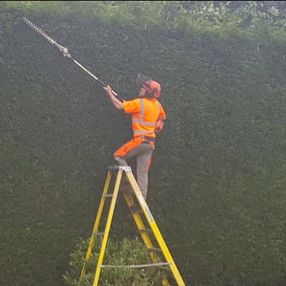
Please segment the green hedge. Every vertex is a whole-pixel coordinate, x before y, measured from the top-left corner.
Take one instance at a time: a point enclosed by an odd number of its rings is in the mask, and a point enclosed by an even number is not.
[[[162,280],[167,277],[163,270],[161,270],[157,267],[134,268],[130,268],[127,266],[134,265],[151,264],[152,262],[148,252],[144,244],[136,238],[131,240],[125,238],[120,241],[109,239],[104,257],[104,265],[108,265],[112,268],[101,268],[99,284],[104,286],[121,285],[126,285],[135,286],[139,285],[146,286],[158,286],[162,285]],[[94,277],[96,269],[96,264],[98,257],[98,246],[93,249],[89,262],[86,265],[86,271],[84,276],[80,279],[81,272],[88,246],[88,240],[82,240],[77,243],[75,250],[71,253],[69,262],[70,268],[64,276],[65,281],[67,286],[92,286],[94,281]]]
[[[133,2],[127,1],[76,1],[72,2],[62,1],[55,3],[52,1],[41,2],[43,1],[2,1],[0,7],[31,13],[45,15],[50,14],[64,16],[78,15],[82,18],[88,19],[92,19],[96,18],[105,23],[118,24],[133,27],[137,30],[150,30],[154,29],[167,30],[171,31],[176,30],[184,31],[191,34],[195,33],[212,33],[222,37],[233,36],[240,36],[249,37],[259,35],[264,36],[264,29],[268,31],[270,36],[285,42],[286,12],[286,5],[278,1],[246,1],[242,2],[228,1],[140,1]]]
[[[63,285],[62,275],[68,268],[68,257],[79,237],[89,237],[105,177],[105,167],[111,163],[113,151],[131,136],[129,118],[114,110],[96,83],[71,62],[65,58],[22,23],[21,16],[27,16],[60,43],[68,47],[74,57],[98,76],[111,84],[125,99],[136,96],[135,78],[140,71],[162,82],[163,90],[161,101],[167,111],[168,118],[165,129],[158,140],[150,175],[149,206],[188,285],[258,285],[285,285],[286,251],[285,238],[285,157],[285,94],[286,90],[283,30],[270,25],[258,25],[259,31],[235,28],[219,28],[207,29],[208,25],[185,26],[186,29],[154,25],[152,29],[139,23],[128,22],[123,16],[115,17],[119,22],[112,22],[107,13],[95,8],[88,12],[80,3],[50,2],[46,4],[19,2],[1,2],[0,19],[0,93],[1,97],[0,112],[0,169],[1,200],[4,204],[0,211],[1,218],[0,275],[1,285]],[[123,203],[119,207],[119,215],[114,222],[114,235],[119,238],[125,228],[132,237],[134,229]],[[112,9],[111,1],[105,4],[84,3]],[[92,11],[102,12],[102,17],[92,16]],[[142,12],[151,4],[147,1]],[[91,14],[83,18],[83,12]]]

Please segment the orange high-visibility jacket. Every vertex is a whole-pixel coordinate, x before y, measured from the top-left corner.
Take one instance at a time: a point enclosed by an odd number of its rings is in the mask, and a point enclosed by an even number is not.
[[[166,114],[162,106],[158,100],[154,98],[151,99],[143,97],[145,98],[138,98],[128,101],[123,102],[123,108],[125,112],[132,115],[132,125],[134,137],[143,136],[147,136],[155,138],[156,136],[155,129],[157,120],[166,120]]]

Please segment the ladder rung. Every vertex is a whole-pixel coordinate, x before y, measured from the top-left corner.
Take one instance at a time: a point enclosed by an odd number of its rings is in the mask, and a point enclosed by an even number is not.
[[[137,206],[138,205],[132,204],[134,205],[130,206],[130,210],[134,213],[144,212],[142,210],[142,209]]]
[[[139,231],[144,233],[145,232],[152,233],[152,230],[150,229],[142,228],[144,229],[139,229]]]
[[[130,190],[129,185],[122,185],[120,191],[129,196],[132,195],[131,188]]]
[[[106,168],[110,171],[115,171],[119,170],[119,166],[117,165],[113,165],[115,166],[109,166]]]
[[[171,265],[171,263],[167,262],[162,262],[158,263],[145,264],[133,265],[101,265],[101,268],[137,268],[154,267],[159,267],[169,265]]]
[[[109,166],[106,168],[110,171],[114,171],[112,172],[120,170],[127,172],[131,172],[131,167],[129,166],[125,166],[115,165],[113,166]]]
[[[104,197],[108,198],[113,196],[113,193],[109,194],[105,194],[107,195]]]
[[[104,234],[104,232],[97,232],[96,235],[99,236],[103,236]]]
[[[148,251],[157,252],[162,252],[161,248],[148,248]]]
[[[170,267],[164,266],[158,266],[159,269],[165,271],[171,271]],[[167,286],[171,286],[173,285],[169,285]],[[175,285],[174,284],[174,286],[175,286]]]

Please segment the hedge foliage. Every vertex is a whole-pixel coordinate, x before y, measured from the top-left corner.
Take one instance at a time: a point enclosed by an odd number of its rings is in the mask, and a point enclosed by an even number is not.
[[[194,31],[201,32],[211,32],[219,35],[232,34],[254,35],[258,33],[262,26],[272,32],[276,32],[273,36],[277,36],[285,40],[286,16],[286,7],[285,3],[277,1],[169,1],[137,1],[132,3],[129,1],[76,1],[72,2],[62,1],[55,2],[51,1],[41,2],[43,1],[3,1],[0,5],[4,8],[11,8],[29,13],[46,14],[52,13],[63,16],[72,15],[76,14],[83,18],[93,19],[97,18],[106,23],[114,23],[131,26],[138,30],[142,29],[146,30],[163,27],[164,30],[181,30],[193,33]]]
[[[136,286],[138,285],[145,286],[161,286],[163,278],[167,278],[165,273],[157,267],[132,268],[127,266],[138,265],[144,265],[152,263],[148,252],[144,244],[136,237],[135,239],[125,239],[118,241],[112,239],[108,241],[107,247],[104,258],[104,265],[111,266],[101,269],[99,284],[103,286],[124,285]],[[94,247],[89,261],[86,265],[86,270],[85,274],[80,280],[80,276],[86,253],[88,246],[88,240],[79,240],[76,245],[75,250],[71,253],[69,262],[70,268],[64,276],[65,281],[67,286],[93,286],[94,278],[99,251],[98,247]],[[100,242],[95,244],[98,246]]]
[[[205,286],[246,285],[281,286],[285,284],[286,257],[285,226],[286,149],[285,110],[286,78],[284,12],[283,2],[211,2],[189,1],[85,2],[6,1],[0,3],[0,163],[1,206],[0,285],[63,285],[62,275],[68,268],[68,256],[73,250],[78,237],[89,237],[105,177],[105,167],[111,163],[113,151],[131,137],[130,119],[112,108],[100,87],[76,66],[23,24],[21,17],[27,16],[61,44],[67,46],[74,57],[99,77],[108,82],[126,99],[136,96],[135,78],[138,72],[148,74],[162,83],[163,89],[161,101],[167,112],[168,118],[164,132],[158,139],[150,175],[149,206],[188,285]],[[134,234],[134,228],[123,202],[118,204],[118,215],[113,224],[113,235],[120,239],[122,233]]]

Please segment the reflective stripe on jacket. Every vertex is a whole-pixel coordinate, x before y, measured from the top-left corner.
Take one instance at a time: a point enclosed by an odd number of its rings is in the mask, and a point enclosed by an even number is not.
[[[166,120],[166,114],[162,106],[157,99],[138,98],[133,100],[124,102],[123,104],[124,112],[132,114],[132,125],[134,137],[141,136],[146,136],[155,138],[156,136],[155,131],[156,123],[159,119]]]

